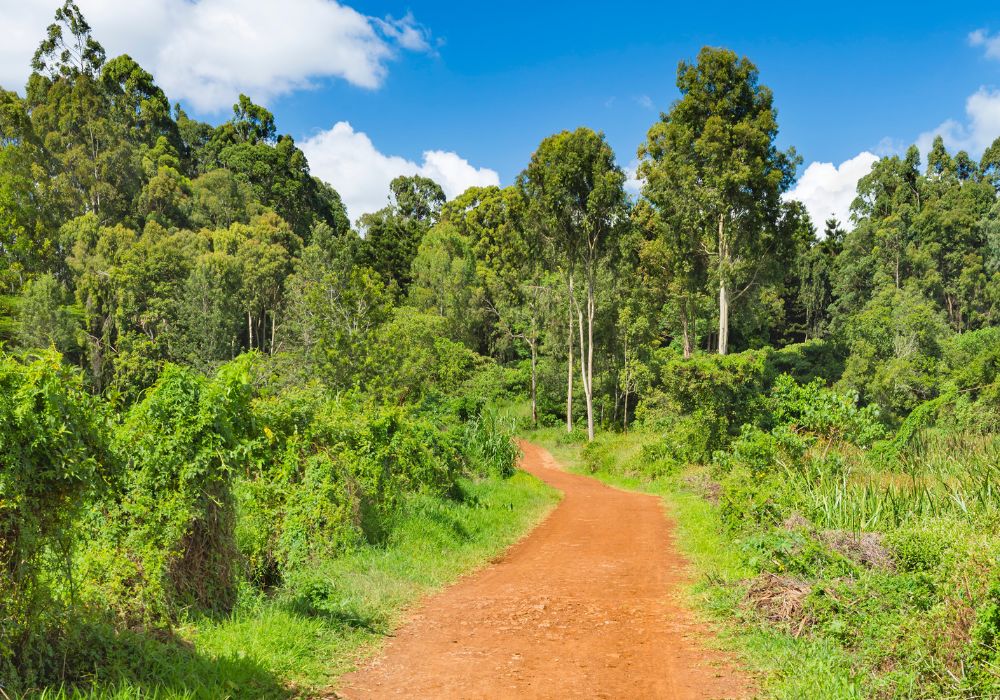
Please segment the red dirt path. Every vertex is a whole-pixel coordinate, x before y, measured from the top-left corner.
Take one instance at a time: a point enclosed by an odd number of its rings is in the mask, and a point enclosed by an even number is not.
[[[507,552],[503,559],[423,602],[373,663],[341,679],[341,698],[668,698],[676,700],[752,697],[753,686],[750,678],[734,669],[725,655],[699,643],[711,633],[675,598],[685,580],[685,563],[674,546],[672,529],[656,497],[613,489],[590,478],[567,473],[540,447],[524,442],[522,468],[564,493],[563,501],[537,529]]]

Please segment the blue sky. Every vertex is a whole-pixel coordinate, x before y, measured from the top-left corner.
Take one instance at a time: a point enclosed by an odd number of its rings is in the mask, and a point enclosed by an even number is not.
[[[751,58],[760,68],[762,81],[773,89],[779,111],[782,145],[794,145],[805,159],[840,162],[866,149],[876,149],[884,137],[906,143],[947,119],[962,117],[965,99],[982,85],[1000,83],[1000,62],[990,61],[966,39],[977,28],[1000,28],[1000,8],[995,4],[955,3],[954,11],[912,3],[842,3],[835,7],[809,3],[768,4],[766,13],[762,3],[620,3],[447,3],[415,1],[404,6],[442,42],[435,55],[409,55],[392,66],[383,88],[372,93],[338,82],[321,91],[297,94],[274,105],[284,129],[303,135],[333,120],[346,120],[370,135],[380,149],[415,158],[428,147],[455,150],[473,162],[495,168],[508,183],[526,162],[534,146],[547,134],[584,124],[605,131],[623,163],[631,160],[651,121],[677,97],[674,82],[678,60],[693,58],[702,45],[725,46]],[[390,2],[355,2],[356,9],[371,15],[401,14],[401,6]],[[640,103],[644,95],[652,100],[652,109]]]
[[[913,3],[756,3],[552,2],[450,3],[417,0],[221,0],[77,0],[111,54],[128,51],[153,72],[172,98],[206,120],[220,122],[241,90],[276,113],[279,129],[296,137],[309,155],[314,171],[341,189],[353,217],[381,205],[392,174],[419,172],[438,178],[452,195],[470,184],[511,183],[541,139],[559,130],[585,125],[605,132],[623,166],[630,166],[648,127],[677,95],[674,82],[679,59],[693,59],[703,45],[726,46],[752,59],[775,94],[783,147],[794,146],[804,159],[797,194],[819,218],[836,211],[843,219],[856,180],[876,157],[918,140],[924,146],[936,130],[954,147],[978,151],[1000,133],[1000,13],[995,3],[963,2],[948,6]],[[15,40],[0,48],[0,84],[15,88],[54,8],[55,0],[0,0],[0,23],[13,24]]]

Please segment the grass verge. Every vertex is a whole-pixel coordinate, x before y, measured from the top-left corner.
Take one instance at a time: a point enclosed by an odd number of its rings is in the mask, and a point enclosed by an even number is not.
[[[538,523],[558,501],[558,493],[527,473],[517,472],[513,477],[461,481],[461,498],[450,500],[421,495],[411,496],[386,545],[361,548],[347,555],[315,563],[298,572],[271,596],[245,592],[235,613],[223,619],[193,619],[178,628],[174,639],[160,640],[137,636],[120,638],[121,658],[102,659],[101,672],[87,689],[50,689],[33,695],[47,699],[98,698],[129,699],[133,698],[192,699],[313,697],[335,684],[338,677],[377,651],[386,635],[398,625],[407,606],[497,556]]]

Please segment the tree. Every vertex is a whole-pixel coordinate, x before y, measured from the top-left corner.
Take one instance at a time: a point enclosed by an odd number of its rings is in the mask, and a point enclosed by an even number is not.
[[[413,282],[409,290],[410,303],[423,311],[436,313],[447,320],[448,335],[451,339],[462,342],[471,348],[476,348],[484,318],[483,300],[485,291],[477,275],[476,264],[469,240],[453,225],[448,222],[441,222],[430,229],[422,240],[412,267]]]
[[[359,221],[359,227],[365,236],[361,262],[372,268],[387,281],[394,282],[402,295],[406,293],[412,280],[412,264],[424,236],[436,221],[445,197],[442,189],[430,179],[419,176],[399,176],[390,183],[390,204],[377,212],[363,215]]]
[[[38,73],[46,73],[52,78],[59,76],[66,78],[74,78],[80,75],[96,76],[104,62],[106,53],[103,48],[92,36],[90,27],[79,8],[72,0],[66,0],[63,5],[56,10],[54,23],[49,25],[46,37],[35,52],[32,62],[32,69]]]
[[[840,224],[834,217],[826,221],[822,238],[812,242],[796,269],[799,277],[798,304],[803,308],[805,339],[820,337],[825,332],[829,319],[829,309],[833,301],[833,267],[837,258],[842,251],[845,233]]]
[[[572,132],[565,131],[543,140],[520,179],[529,201],[531,221],[549,242],[565,272],[567,288],[568,331],[567,430],[572,431],[573,324],[575,311],[580,347],[580,366],[587,411],[588,439],[594,438],[593,386],[594,324],[596,312],[596,284],[598,268],[626,220],[627,200],[624,190],[625,177],[603,135],[585,127]],[[574,290],[575,274],[581,266],[586,286],[585,305],[582,309]]]
[[[679,63],[677,85],[682,95],[651,129],[640,152],[645,158],[643,174],[656,182],[647,192],[654,204],[666,210],[674,210],[681,201],[695,204],[698,221],[693,222],[702,235],[706,252],[714,256],[719,298],[718,353],[725,354],[729,347],[730,303],[744,294],[750,285],[737,292],[738,285],[752,279],[761,256],[760,243],[767,229],[776,227],[780,214],[780,196],[791,185],[797,160],[794,151],[781,152],[774,146],[778,128],[771,90],[758,83],[759,74],[754,64],[730,50],[703,47],[695,64]]]
[[[51,348],[63,354],[68,354],[76,349],[79,327],[72,308],[68,303],[68,294],[52,273],[45,273],[27,282],[23,288],[17,309],[18,333],[18,344],[25,349],[46,349]]]
[[[538,422],[538,360],[544,327],[543,319],[552,300],[551,289],[546,280],[543,262],[543,242],[536,228],[526,225],[527,201],[520,187],[513,186],[501,189],[497,187],[471,188],[444,207],[441,219],[455,226],[469,237],[476,264],[476,275],[482,282],[484,297],[483,302],[491,317],[492,327],[483,330],[493,333],[491,339],[483,338],[480,344],[484,352],[488,345],[501,357],[510,357],[509,344],[520,342],[527,347],[530,357],[530,396],[533,424]]]
[[[644,293],[659,308],[669,305],[674,309],[680,326],[684,358],[692,357],[695,339],[694,329],[699,310],[706,273],[706,259],[702,252],[700,234],[697,224],[697,214],[690,199],[677,197],[682,190],[675,190],[661,181],[662,169],[647,167],[650,161],[646,160],[640,167],[645,177],[645,198],[633,211],[634,228],[642,233],[637,246],[638,270],[642,276]],[[653,209],[648,203],[652,201],[658,202]]]

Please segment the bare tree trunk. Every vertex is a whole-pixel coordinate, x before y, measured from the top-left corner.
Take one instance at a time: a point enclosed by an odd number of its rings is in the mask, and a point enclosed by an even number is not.
[[[624,407],[623,414],[623,432],[627,435],[628,427],[628,398],[630,382],[629,376],[628,353],[628,334],[626,330],[624,334],[623,349],[623,365],[624,379],[622,389]]]
[[[681,303],[681,318],[683,337],[683,358],[690,359],[693,353],[692,342],[690,330],[690,322],[688,310],[688,301],[685,297]]]
[[[569,300],[568,298],[568,332],[567,391],[566,425],[567,433],[572,433],[573,427],[573,419],[572,415],[573,405],[573,309],[574,302],[573,287],[573,278],[571,273],[568,279]]]
[[[536,370],[537,358],[536,343],[534,340],[530,343],[531,355],[531,406],[532,422],[533,426],[537,427],[538,420],[537,409],[537,377]]]
[[[588,331],[591,342],[589,348],[585,342],[584,333],[584,323],[583,312],[579,305],[575,304],[577,308],[581,363],[581,377],[584,389],[588,429],[588,440],[592,442],[594,435],[594,428],[591,383],[592,375],[591,371],[592,357],[592,319],[587,319],[591,321]],[[591,315],[588,301],[588,317]],[[584,352],[585,347],[588,352]]]
[[[271,317],[271,330],[270,341],[269,354],[272,355],[274,354],[275,341],[276,317],[276,312],[272,310]]]
[[[253,325],[252,314],[248,310],[248,349],[251,350],[253,349]]]
[[[577,313],[580,350],[580,358],[581,380],[583,385],[585,405],[588,409],[588,423],[590,416],[589,410],[588,389],[587,382],[586,361],[584,333],[584,324],[583,313],[579,306],[574,299],[574,303]]]
[[[595,295],[594,272],[592,268],[588,273],[588,301],[587,306],[588,320],[587,370],[586,393],[588,424],[588,441],[594,441],[594,421],[592,384],[593,374],[593,353],[594,349],[593,330],[595,311]]]
[[[727,354],[728,348],[729,322],[729,302],[726,277],[729,260],[729,252],[727,243],[725,239],[724,215],[720,213],[718,225],[719,249],[719,271],[720,279],[719,302],[719,321],[718,352],[721,356]]]

